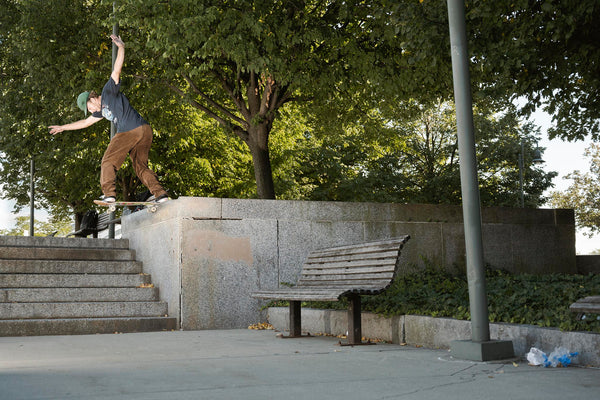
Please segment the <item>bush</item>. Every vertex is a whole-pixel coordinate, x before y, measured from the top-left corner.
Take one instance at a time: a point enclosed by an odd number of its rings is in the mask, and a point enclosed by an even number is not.
[[[545,327],[554,327],[563,330],[600,332],[600,320],[597,315],[590,314],[584,321],[578,320],[576,314],[569,311],[569,305],[583,297],[595,295],[600,295],[600,274],[580,275],[554,274],[549,275],[513,274],[503,271],[487,269],[486,274],[486,286],[490,322],[499,322],[535,325]],[[448,317],[463,320],[470,320],[468,286],[466,274],[455,275],[430,267],[422,271],[397,277],[389,288],[384,293],[374,296],[362,296],[363,311],[370,312],[386,316],[410,314],[438,317]],[[347,307],[347,301],[338,302],[303,302],[304,307],[343,309]],[[285,304],[280,301],[277,305]]]

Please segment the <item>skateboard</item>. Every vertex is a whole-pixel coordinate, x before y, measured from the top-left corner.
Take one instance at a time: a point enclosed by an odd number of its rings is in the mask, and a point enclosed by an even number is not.
[[[109,212],[113,212],[116,211],[117,207],[142,206],[146,207],[148,211],[154,213],[158,207],[158,203],[151,201],[120,201],[112,202],[108,203],[101,200],[94,200],[94,203],[100,206],[107,207]]]

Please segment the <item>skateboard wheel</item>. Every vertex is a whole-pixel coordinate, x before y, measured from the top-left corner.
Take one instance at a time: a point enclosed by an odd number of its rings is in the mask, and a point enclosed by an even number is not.
[[[109,206],[108,208],[109,212],[115,212],[116,210],[116,206]]]
[[[149,206],[149,211],[152,213],[156,212],[157,208],[156,206],[151,206],[150,208]]]

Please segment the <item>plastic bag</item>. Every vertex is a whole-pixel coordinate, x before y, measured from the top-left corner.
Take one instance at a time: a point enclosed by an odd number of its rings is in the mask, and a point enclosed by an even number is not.
[[[561,347],[555,348],[552,353],[548,356],[542,351],[534,347],[532,347],[526,357],[528,361],[531,365],[542,365],[545,367],[566,367],[572,363],[572,359],[578,355],[578,352],[569,352],[567,348]]]
[[[573,358],[577,356],[579,352],[574,352],[572,353],[567,349],[563,347],[557,347],[548,357],[550,364],[549,366],[554,367],[566,367],[571,364]]]
[[[534,347],[533,346],[527,354],[526,357],[530,365],[543,365],[548,362],[548,358],[545,353],[537,348]]]

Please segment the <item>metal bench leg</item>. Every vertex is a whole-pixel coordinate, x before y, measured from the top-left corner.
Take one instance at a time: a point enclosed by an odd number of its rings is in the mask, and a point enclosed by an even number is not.
[[[289,332],[290,330],[289,337],[301,337],[301,301],[289,301]]]
[[[361,323],[361,299],[359,294],[353,294],[348,296],[349,303],[348,314],[348,344],[351,345],[362,344]]]

